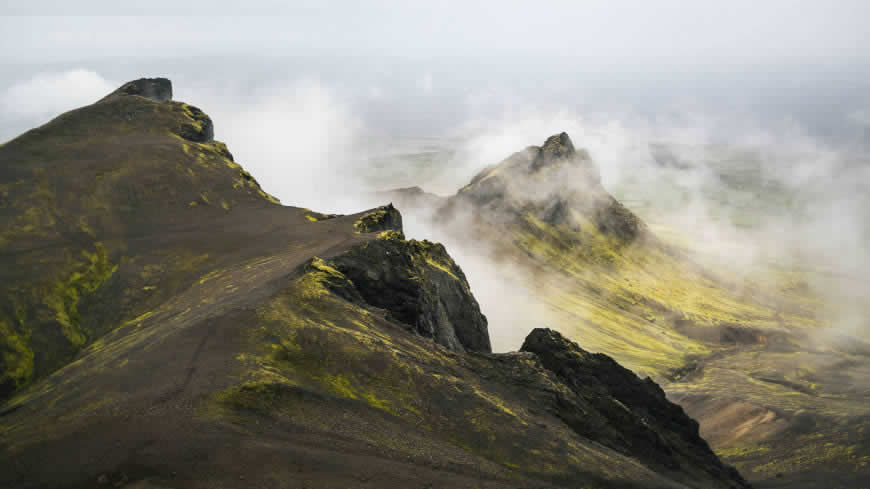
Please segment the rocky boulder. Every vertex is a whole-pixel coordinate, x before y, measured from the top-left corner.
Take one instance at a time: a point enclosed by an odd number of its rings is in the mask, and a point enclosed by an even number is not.
[[[663,390],[651,378],[641,379],[607,355],[589,353],[554,330],[537,328],[533,330],[524,341],[520,351],[536,354],[544,367],[555,375],[576,397],[567,397],[558,403],[561,407],[556,414],[578,433],[625,454],[631,454],[645,463],[664,471],[705,471],[705,476],[724,481],[738,481],[733,487],[749,487],[734,469],[723,464],[700,436],[698,423],[687,415],[680,406],[668,401]]]
[[[402,232],[403,228],[401,215],[395,207],[391,203],[387,205],[379,207],[362,215],[354,224],[356,231],[362,233],[366,233],[388,231],[395,231]]]
[[[143,78],[128,82],[104,98],[103,101],[123,96],[134,95],[144,97],[159,102],[163,102],[172,100],[172,86],[171,81],[165,78]]]

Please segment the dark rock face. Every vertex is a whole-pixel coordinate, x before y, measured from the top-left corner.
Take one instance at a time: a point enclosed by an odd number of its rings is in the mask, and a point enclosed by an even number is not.
[[[387,231],[396,231],[401,232],[403,231],[401,214],[394,207],[391,202],[390,204],[375,209],[365,214],[354,224],[355,228],[358,232],[365,233]]]
[[[171,81],[165,78],[144,78],[128,82],[114,92],[103,99],[104,100],[120,96],[131,95],[141,96],[159,102],[164,102],[172,99],[172,86]]]
[[[165,78],[143,78],[128,82],[107,96],[100,100],[100,104],[115,101],[121,98],[131,96],[140,96],[159,103],[172,101],[172,86],[171,81]],[[183,103],[175,102],[174,104],[182,108],[187,119],[177,131],[180,136],[188,140],[199,143],[206,143],[214,141],[214,132],[213,123],[208,115],[198,108]],[[232,160],[232,155],[224,148],[228,158]]]
[[[180,136],[193,142],[204,143],[213,141],[214,137],[214,131],[213,124],[209,116],[198,108],[184,104],[184,109],[191,121],[183,124],[180,130]]]
[[[535,171],[559,161],[569,161],[574,160],[589,161],[588,155],[582,149],[579,153],[575,148],[572,141],[567,133],[563,132],[557,135],[550,136],[540,148],[530,166],[530,171]]]
[[[734,487],[749,487],[734,469],[721,463],[700,435],[698,423],[687,415],[681,407],[668,401],[663,390],[649,378],[642,380],[607,355],[589,353],[556,331],[538,328],[530,332],[520,350],[536,354],[545,368],[555,374],[578,398],[564,398],[561,403],[565,408],[558,411],[558,416],[581,435],[595,440],[618,451],[635,456],[642,461],[665,471],[700,470],[717,480],[735,482]]]
[[[600,230],[604,233],[618,238],[624,241],[630,241],[642,236],[647,232],[646,224],[621,203],[608,194],[603,200],[600,205],[594,206],[594,221]]]
[[[390,236],[366,243],[332,259],[329,264],[350,279],[366,303],[387,310],[392,318],[424,337],[430,338],[453,351],[491,352],[491,347],[486,320],[471,292],[464,274],[447,253],[443,245],[426,241],[405,241],[399,232],[393,232]]]

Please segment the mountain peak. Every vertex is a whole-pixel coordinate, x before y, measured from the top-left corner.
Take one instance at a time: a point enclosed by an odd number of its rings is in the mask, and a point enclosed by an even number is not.
[[[576,152],[573,143],[566,131],[559,134],[548,137],[541,149],[541,153],[555,158],[566,157],[572,157]]]
[[[127,82],[119,88],[104,98],[103,101],[112,99],[123,96],[135,95],[144,97],[159,102],[164,102],[172,99],[172,84],[169,79],[159,77],[157,78],[143,78]]]
[[[533,161],[530,166],[531,171],[535,171],[559,161],[579,159],[584,160],[588,159],[586,152],[582,150],[578,153],[569,135],[565,132],[560,133],[549,137],[539,149]]]
[[[529,211],[538,219],[550,225],[565,226],[573,232],[579,231],[583,220],[594,222],[599,231],[628,242],[644,234],[645,224],[607,192],[602,185],[598,168],[585,149],[576,149],[566,131],[547,138],[542,146],[530,146],[495,165],[486,167],[442,207],[444,215],[452,215],[461,201],[478,209],[487,208],[485,215],[494,222],[502,223],[505,216],[525,220]]]

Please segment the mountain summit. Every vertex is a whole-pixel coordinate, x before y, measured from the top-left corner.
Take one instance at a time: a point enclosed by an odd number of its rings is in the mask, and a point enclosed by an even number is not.
[[[108,101],[122,96],[135,95],[150,99],[159,102],[169,101],[172,100],[172,86],[171,81],[165,78],[144,78],[132,81],[126,83],[110,94],[101,100],[101,102]]]
[[[602,185],[598,168],[584,149],[577,150],[567,133],[562,133],[548,137],[542,146],[531,146],[480,172],[454,196],[449,199],[442,212],[442,221],[449,221],[458,216],[472,215],[476,226],[489,225],[498,227],[506,223],[534,225],[530,220],[537,220],[549,225],[566,228],[575,232],[589,226],[626,244],[649,236],[644,223],[607,192]]]

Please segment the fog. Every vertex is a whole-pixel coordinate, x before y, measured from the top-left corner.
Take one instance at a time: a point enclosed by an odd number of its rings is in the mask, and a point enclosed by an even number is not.
[[[605,187],[652,224],[689,233],[709,263],[728,263],[738,273],[779,261],[825,272],[814,287],[829,297],[837,334],[868,334],[865,312],[870,264],[868,187],[870,183],[870,51],[863,24],[870,15],[867,2],[658,2],[536,2],[532,5],[508,2],[444,3],[422,6],[401,2],[372,2],[363,7],[351,2],[307,3],[253,2],[258,18],[236,16],[234,3],[150,1],[151,12],[107,2],[33,2],[2,6],[3,13],[18,15],[135,15],[150,13],[196,14],[204,10],[233,17],[3,17],[0,22],[0,141],[5,141],[70,109],[95,101],[125,81],[149,75],[172,78],[175,98],[202,108],[215,121],[215,133],[267,190],[285,203],[327,212],[356,212],[371,204],[370,191],[417,185],[441,195],[451,195],[481,169],[563,130],[598,163]],[[548,317],[520,267],[494,260],[486,246],[450,238],[411,210],[405,212],[408,237],[441,239],[465,271],[489,321],[498,350],[515,349],[529,329]],[[778,199],[726,188],[714,167],[749,161],[758,180]],[[689,166],[681,169],[657,164],[651,146],[665,144],[672,158]]]

